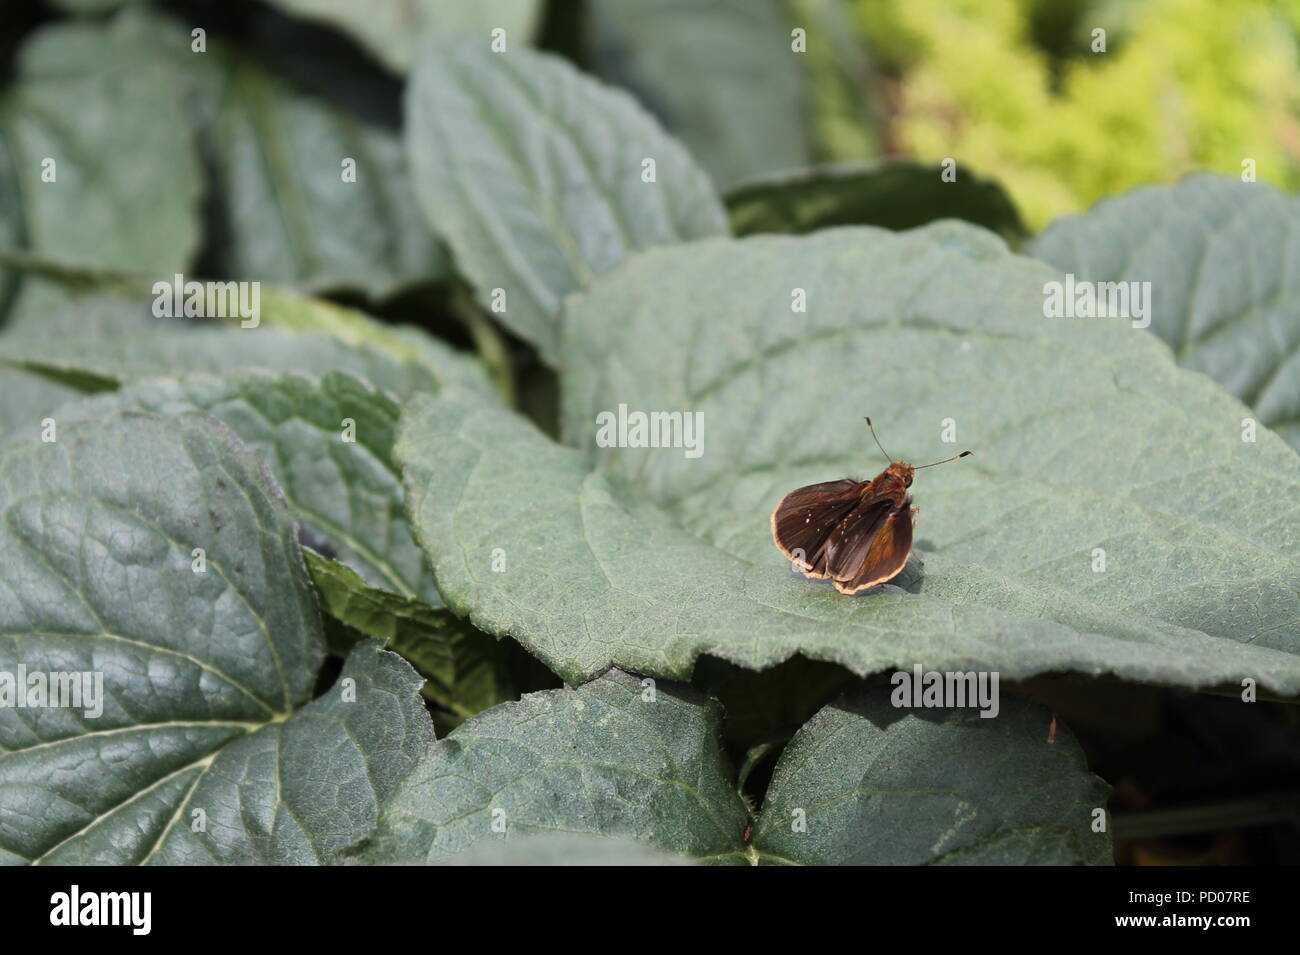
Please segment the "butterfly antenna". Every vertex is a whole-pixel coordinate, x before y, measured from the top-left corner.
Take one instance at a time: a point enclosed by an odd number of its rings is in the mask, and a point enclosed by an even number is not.
[[[972,451],[967,450],[947,459],[921,466],[915,467],[913,470],[934,466],[952,461],[972,454]]]
[[[866,417],[864,418],[875,442],[885,456],[887,460],[892,463],[893,459],[888,454],[879,441],[876,435],[870,417]]]

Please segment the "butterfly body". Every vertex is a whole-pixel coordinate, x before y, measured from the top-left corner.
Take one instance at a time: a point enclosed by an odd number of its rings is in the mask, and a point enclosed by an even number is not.
[[[861,482],[849,478],[801,487],[784,496],[771,515],[772,536],[778,549],[809,578],[830,579],[838,591],[849,595],[889,581],[904,569],[911,553],[916,509],[909,492],[916,468],[904,461],[891,461],[886,469],[870,481]],[[971,454],[968,450],[948,460]]]

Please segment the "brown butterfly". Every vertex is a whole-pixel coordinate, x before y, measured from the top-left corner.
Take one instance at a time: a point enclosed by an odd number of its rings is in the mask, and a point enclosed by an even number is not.
[[[805,486],[787,494],[776,507],[771,518],[773,538],[779,550],[810,578],[829,578],[840,593],[851,594],[888,581],[900,573],[910,557],[916,511],[908,493],[915,470],[951,461],[972,454],[966,450],[951,458],[916,468],[903,461],[893,461],[877,439],[870,418],[865,418],[873,438],[891,464],[873,480],[864,482],[846,479]]]

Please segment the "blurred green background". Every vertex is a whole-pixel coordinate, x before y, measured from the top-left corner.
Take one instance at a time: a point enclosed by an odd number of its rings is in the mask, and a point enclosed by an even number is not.
[[[1253,160],[1258,179],[1294,191],[1300,181],[1300,0],[578,0],[170,0],[3,0],[0,38],[7,61],[33,25],[70,14],[101,18],[122,7],[155,7],[223,33],[265,38],[277,15],[337,32],[390,75],[404,76],[421,34],[505,26],[514,38],[560,53],[608,81],[627,87],[691,148],[724,191],[758,175],[820,162],[909,157],[932,162],[948,157],[1007,188],[1030,229],[1141,183],[1171,182],[1196,169],[1240,176],[1244,160]],[[320,37],[282,34],[263,57],[276,70],[278,53],[301,57]],[[803,56],[788,56],[796,28],[806,32]]]

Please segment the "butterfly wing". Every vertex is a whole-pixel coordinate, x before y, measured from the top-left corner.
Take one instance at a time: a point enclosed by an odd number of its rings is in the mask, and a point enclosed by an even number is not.
[[[872,493],[868,490],[867,495],[842,519],[829,536],[825,548],[828,575],[836,579],[847,580],[856,576],[865,559],[872,540],[888,518],[896,503],[893,498]]]
[[[891,580],[906,567],[912,547],[914,515],[909,498],[896,508],[888,507],[874,525],[874,530],[864,538],[860,547],[851,549],[856,561],[856,551],[861,550],[861,561],[850,565],[847,555],[843,563],[844,567],[852,566],[852,571],[844,576],[834,574],[833,584],[841,593],[852,594]]]
[[[861,484],[850,479],[844,479],[805,486],[787,494],[773,511],[771,523],[774,542],[784,555],[802,569],[807,576],[822,578],[827,577],[825,548],[830,535],[861,500]]]

